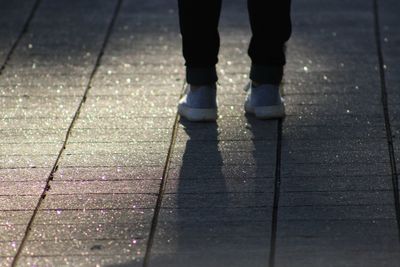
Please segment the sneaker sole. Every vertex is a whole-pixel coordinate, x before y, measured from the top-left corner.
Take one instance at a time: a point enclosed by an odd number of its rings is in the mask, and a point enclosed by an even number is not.
[[[285,116],[285,108],[283,104],[279,105],[270,106],[256,107],[251,107],[253,108],[245,107],[245,109],[246,113],[250,113],[255,115],[256,118],[261,119],[276,119],[281,118]]]
[[[191,121],[201,122],[202,121],[216,121],[217,117],[217,109],[204,109],[192,108],[182,105],[178,105],[178,111],[179,115]]]

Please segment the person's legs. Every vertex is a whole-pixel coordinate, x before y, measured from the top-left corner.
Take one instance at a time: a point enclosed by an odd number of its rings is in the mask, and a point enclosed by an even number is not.
[[[252,37],[249,45],[248,54],[251,59],[252,63],[250,75],[250,79],[257,84],[272,84],[279,85],[283,76],[283,67],[285,64],[285,43],[289,39],[291,32],[290,5],[291,0],[248,0],[248,9],[252,33]]]
[[[218,25],[221,7],[221,0],[178,0],[180,29],[182,37],[182,45],[186,68],[186,79],[189,84],[194,85],[204,85],[213,84],[217,81],[217,77],[215,65],[217,64],[219,48],[220,43],[218,29]]]
[[[279,86],[283,77],[283,70],[285,63],[285,43],[289,39],[291,32],[290,5],[290,0],[248,0],[248,9],[252,33],[252,38],[249,46],[248,53],[252,62],[250,74],[251,83],[250,88],[245,101],[245,112],[254,114],[258,118],[267,119],[282,118],[285,114],[285,109],[279,91]]]
[[[218,55],[220,43],[218,29],[218,25],[221,7],[221,0],[178,0],[180,29],[182,37],[182,45],[186,68],[186,82],[188,83],[185,94],[180,100],[178,106],[178,113],[182,116],[192,121],[214,121],[217,117],[216,88],[215,84],[217,80],[216,65],[218,61]]]

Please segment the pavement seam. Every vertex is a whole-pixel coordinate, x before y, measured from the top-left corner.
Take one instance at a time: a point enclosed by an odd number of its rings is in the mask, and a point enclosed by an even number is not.
[[[152,219],[151,226],[145,253],[143,263],[143,267],[148,267],[149,265],[151,252],[154,241],[159,215],[161,209],[163,197],[166,189],[166,185],[171,164],[172,156],[175,145],[177,138],[177,134],[179,129],[179,125],[180,115],[176,112],[175,118],[171,135],[170,144],[167,154],[166,159],[163,170],[159,191],[157,199],[156,206],[154,210],[154,214]],[[183,95],[186,82],[184,82],[182,88],[179,98],[181,98]]]
[[[88,93],[91,88],[93,79],[97,72],[99,67],[107,45],[111,35],[113,29],[122,4],[123,0],[116,0],[117,2],[114,10],[109,24],[106,30],[105,37],[104,39],[88,81],[86,88],[81,100],[69,126],[65,136],[63,144],[59,152],[55,162],[49,175],[46,181],[46,184],[41,194],[37,204],[29,221],[23,237],[11,264],[11,267],[15,267],[25,245],[34,221],[42,203],[45,198],[47,193],[50,189],[50,183],[53,179],[54,174],[58,168],[59,161],[66,147],[69,137],[74,125],[78,118],[82,107],[86,100]]]
[[[274,267],[275,265],[276,240],[277,235],[278,213],[280,193],[281,175],[281,165],[282,143],[282,126],[283,122],[282,119],[279,119],[277,125],[277,136],[275,169],[274,193],[272,211],[271,227],[270,246],[268,262],[268,267]]]
[[[36,13],[37,10],[42,0],[36,0],[26,21],[25,22],[21,31],[16,39],[12,45],[8,53],[7,54],[3,63],[0,67],[0,74],[1,76],[4,70],[15,50],[22,38],[28,30],[31,22]]]
[[[393,137],[390,120],[390,114],[388,104],[388,97],[386,81],[385,72],[385,67],[384,60],[383,51],[381,43],[382,38],[381,37],[380,26],[379,9],[378,0],[373,0],[373,7],[374,25],[375,37],[377,52],[379,66],[379,70],[381,90],[381,100],[383,108],[384,117],[386,134],[391,171],[395,210],[397,223],[398,237],[400,242],[400,207],[399,184],[399,180],[394,149],[393,141]]]

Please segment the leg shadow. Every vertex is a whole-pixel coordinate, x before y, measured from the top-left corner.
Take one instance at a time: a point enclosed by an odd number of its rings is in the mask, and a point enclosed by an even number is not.
[[[184,147],[183,153],[175,152],[182,155],[181,164],[176,186],[177,198],[177,247],[178,255],[175,254],[173,261],[177,264],[187,264],[191,262],[198,266],[215,266],[210,259],[210,253],[218,251],[220,244],[219,238],[225,218],[229,217],[226,210],[231,204],[230,195],[228,191],[223,170],[224,164],[219,145],[218,134],[218,123],[195,123],[182,119],[180,124],[184,126],[187,141],[179,144]]]

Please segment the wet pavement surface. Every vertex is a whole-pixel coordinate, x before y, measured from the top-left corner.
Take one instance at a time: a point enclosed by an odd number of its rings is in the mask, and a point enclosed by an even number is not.
[[[249,61],[246,52],[250,34],[245,0],[225,1],[220,22],[221,42],[218,97],[220,108],[217,123],[192,123],[179,118],[176,113],[177,102],[184,86],[184,76],[176,5],[175,1],[151,0],[122,1],[60,0],[0,0],[0,172],[0,266],[295,266],[399,266],[400,256],[398,167],[400,160],[400,2],[396,0],[375,1],[353,0],[293,0],[293,35],[287,50],[288,62],[283,86],[287,115],[284,120],[259,121],[243,114],[244,87],[248,81]]]

